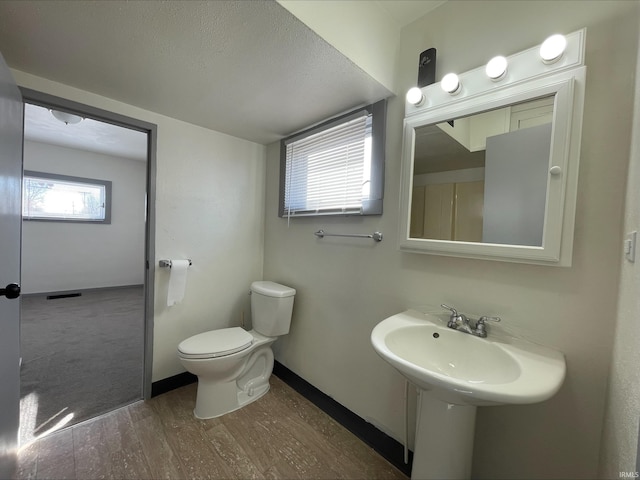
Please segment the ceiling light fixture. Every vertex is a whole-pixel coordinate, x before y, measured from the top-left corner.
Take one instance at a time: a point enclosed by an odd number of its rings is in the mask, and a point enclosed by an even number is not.
[[[415,106],[420,106],[424,104],[426,99],[423,94],[421,89],[417,87],[414,87],[407,91],[406,98],[407,101]]]
[[[540,57],[545,64],[550,64],[558,61],[564,52],[567,46],[567,41],[564,35],[556,34],[547,38],[542,44],[540,48]]]
[[[80,116],[69,113],[51,109],[50,111],[54,118],[55,118],[61,122],[65,123],[67,125],[80,123],[84,118]]]
[[[498,81],[505,77],[506,75],[508,63],[507,59],[503,56],[496,56],[489,61],[486,66],[485,70],[486,74],[490,79],[494,81]]]

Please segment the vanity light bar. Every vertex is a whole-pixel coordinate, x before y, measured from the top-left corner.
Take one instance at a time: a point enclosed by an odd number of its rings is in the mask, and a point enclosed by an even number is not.
[[[432,108],[447,104],[451,106],[452,96],[456,96],[455,101],[486,93],[497,86],[517,84],[522,81],[584,65],[585,35],[587,29],[582,29],[565,36],[558,34],[552,35],[540,45],[507,57],[497,56],[491,59],[486,65],[459,75],[452,73],[445,75],[440,82],[440,89],[433,84],[421,88],[413,87],[406,94],[405,116],[412,116],[427,107]]]

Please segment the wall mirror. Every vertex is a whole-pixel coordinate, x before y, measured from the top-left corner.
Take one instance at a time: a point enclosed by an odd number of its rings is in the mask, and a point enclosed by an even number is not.
[[[538,46],[507,58],[508,70],[503,78],[496,80],[488,78],[484,67],[459,75],[459,88],[452,95],[436,84],[421,88],[422,97],[407,102],[403,140],[400,247],[402,251],[562,266],[571,264],[585,75],[584,58],[584,30],[566,36],[567,48],[554,63],[542,63]]]

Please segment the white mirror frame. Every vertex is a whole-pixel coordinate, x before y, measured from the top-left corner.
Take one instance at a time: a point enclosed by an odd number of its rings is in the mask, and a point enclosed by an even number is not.
[[[508,57],[508,70],[505,77],[497,81],[487,78],[484,66],[459,75],[462,90],[454,96],[443,91],[438,83],[423,87],[424,102],[418,106],[406,102],[405,111],[401,178],[400,224],[399,247],[402,251],[420,253],[557,266],[571,266],[573,242],[586,70],[584,66],[584,47],[586,31],[582,29],[567,36],[567,49],[559,60],[551,64],[544,64],[540,58],[538,46]],[[409,232],[414,163],[415,128],[443,122],[549,95],[555,95],[547,193],[542,246],[526,246],[411,238]]]

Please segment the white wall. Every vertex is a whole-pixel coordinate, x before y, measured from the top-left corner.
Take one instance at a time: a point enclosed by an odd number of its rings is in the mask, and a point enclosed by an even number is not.
[[[19,85],[152,123],[158,125],[156,200],[155,259],[150,259],[156,265],[162,258],[191,258],[194,265],[190,268],[185,298],[182,303],[170,308],[166,307],[166,294],[169,277],[167,269],[155,268],[155,296],[153,380],[159,380],[184,371],[176,356],[176,349],[179,342],[195,333],[239,324],[243,311],[248,311],[248,291],[251,281],[262,278],[265,150],[264,146],[180,121],[113,100],[12,69],[13,76]]]
[[[601,463],[601,478],[620,478],[619,472],[637,472],[636,457],[638,453],[638,422],[640,414],[640,328],[640,248],[633,263],[621,258],[622,266],[617,318],[613,356],[609,381]],[[627,189],[624,228],[624,233],[640,230],[640,51],[639,49],[636,76],[633,128],[629,172],[627,180]]]
[[[25,140],[24,155],[24,168],[28,170],[112,181],[112,224],[89,224],[83,223],[23,221],[22,286],[25,293],[36,293],[140,284],[144,283],[144,263],[146,163],[139,161]]]
[[[397,92],[395,73],[399,47],[400,25],[381,8],[373,2],[365,0],[350,1],[338,0],[278,0],[279,4],[288,10],[300,20],[391,92]]]
[[[489,407],[478,409],[473,478],[593,478],[597,476],[607,377],[610,363],[620,267],[622,218],[631,126],[631,100],[636,59],[638,3],[634,2],[518,1],[451,1],[403,29],[397,82],[401,92],[416,83],[418,53],[431,46],[438,49],[438,78],[450,71],[462,72],[482,65],[495,54],[508,55],[540,43],[550,34],[587,27],[587,85],[573,267],[558,268],[404,253],[397,250],[399,179],[404,98],[391,99],[388,110],[385,212],[380,218],[295,218],[288,227],[286,219],[277,218],[278,188],[278,144],[267,147],[267,185],[264,277],[297,288],[291,333],[274,344],[278,360],[351,410],[397,438],[401,438],[403,378],[375,354],[368,339],[373,326],[386,317],[415,305],[449,303],[465,311],[500,315],[509,327],[536,341],[566,353],[568,376],[560,392],[551,400],[537,405]],[[312,233],[319,228],[342,233],[368,233],[379,229],[386,237],[379,245],[356,239],[316,238]]]

